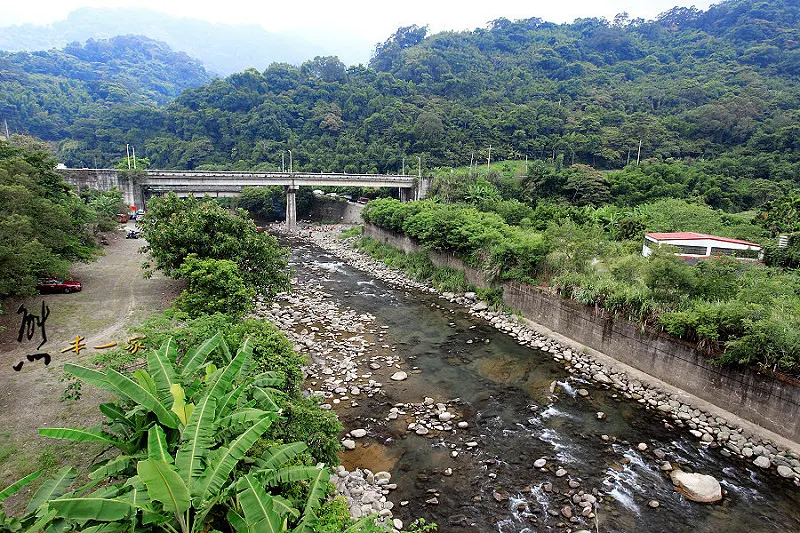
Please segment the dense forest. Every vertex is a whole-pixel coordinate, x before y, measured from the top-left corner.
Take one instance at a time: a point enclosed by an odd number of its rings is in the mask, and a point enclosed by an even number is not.
[[[212,78],[199,62],[182,53],[173,52],[166,44],[143,37],[128,35],[105,40],[89,40],[84,44],[74,42],[59,51],[0,53],[0,118],[6,121],[11,133],[25,133],[49,141],[96,136],[95,117],[101,117],[112,136],[119,139],[127,129],[137,127],[137,117],[166,104],[178,96],[184,89],[205,83]]]

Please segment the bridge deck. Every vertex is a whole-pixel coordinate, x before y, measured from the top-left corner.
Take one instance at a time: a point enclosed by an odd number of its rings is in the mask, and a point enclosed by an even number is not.
[[[366,174],[311,173],[251,172],[223,171],[180,171],[148,170],[146,175],[137,179],[137,185],[150,189],[163,187],[168,188],[180,187],[185,188],[208,186],[220,187],[233,186],[238,187],[276,185],[299,187],[300,186],[351,186],[374,187],[394,187],[409,188],[414,187],[417,178],[413,176]]]

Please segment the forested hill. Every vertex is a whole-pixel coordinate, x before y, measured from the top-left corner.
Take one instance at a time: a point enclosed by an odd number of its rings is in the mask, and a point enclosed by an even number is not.
[[[31,134],[46,140],[62,139],[69,135],[76,136],[92,135],[91,129],[82,126],[82,120],[102,114],[116,123],[114,127],[132,127],[127,116],[133,106],[155,107],[162,106],[180,94],[184,89],[205,84],[212,78],[200,63],[183,53],[174,52],[164,43],[144,37],[128,35],[105,40],[89,40],[85,44],[73,43],[60,50],[34,52],[0,53],[0,119],[6,120],[12,132]]]
[[[346,67],[334,57],[318,57],[298,67],[275,63],[264,71],[250,69],[187,91],[165,109],[132,112],[120,105],[67,128],[71,140],[61,144],[60,156],[70,167],[96,159],[104,164],[118,160],[120,147],[131,142],[158,167],[280,168],[281,152],[292,149],[295,169],[324,171],[398,172],[405,156],[410,162],[421,156],[424,167],[467,165],[472,158],[485,162],[490,144],[493,159],[544,159],[561,164],[584,163],[600,169],[619,169],[635,159],[700,161],[717,182],[705,188],[726,187],[743,179],[768,179],[774,190],[793,186],[800,177],[800,33],[798,1],[733,0],[700,12],[690,8],[675,8],[652,21],[630,20],[579,19],[569,24],[553,24],[535,18],[518,21],[496,20],[484,29],[428,35],[425,28],[403,27],[378,48],[369,67]]]

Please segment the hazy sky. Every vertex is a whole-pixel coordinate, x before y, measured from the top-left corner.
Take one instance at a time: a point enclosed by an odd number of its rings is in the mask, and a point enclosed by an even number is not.
[[[713,0],[563,0],[559,1],[493,0],[478,2],[471,0],[402,0],[398,1],[354,0],[286,0],[281,1],[237,0],[43,0],[25,2],[5,1],[0,18],[0,26],[26,23],[45,24],[64,19],[69,12],[80,7],[145,7],[175,16],[198,18],[212,22],[227,23],[257,23],[269,31],[286,31],[300,28],[324,30],[327,34],[333,28],[374,42],[383,41],[399,27],[414,24],[429,25],[431,31],[472,29],[485,26],[488,21],[503,17],[511,20],[536,17],[553,22],[570,22],[579,17],[605,16],[610,20],[618,13],[625,11],[633,18],[638,17],[649,19],[677,5],[707,9]]]

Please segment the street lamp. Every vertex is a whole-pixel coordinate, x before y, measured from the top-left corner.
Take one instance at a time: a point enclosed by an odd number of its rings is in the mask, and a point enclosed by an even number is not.
[[[287,150],[289,154],[289,173],[292,173],[293,171],[292,156],[292,152],[291,150]]]

